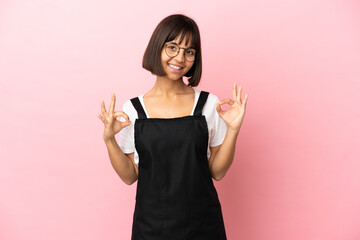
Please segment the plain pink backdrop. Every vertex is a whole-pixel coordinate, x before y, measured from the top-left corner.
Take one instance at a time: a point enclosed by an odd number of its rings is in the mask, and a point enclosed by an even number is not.
[[[103,124],[96,116],[100,111],[101,99],[108,107],[112,92],[117,95],[116,110],[120,110],[125,101],[148,91],[154,85],[155,77],[141,67],[143,53],[155,27],[165,17],[174,13],[182,13],[191,17],[197,22],[201,32],[203,56],[203,77],[198,89],[210,91],[221,99],[231,98],[232,83],[236,81],[249,96],[246,113],[238,139],[234,162],[224,179],[216,183],[223,211],[228,240],[360,240],[360,170],[359,137],[360,45],[360,3],[354,0],[294,0],[188,1],[136,1],[34,0],[30,1],[2,0],[0,4],[0,105],[1,109],[0,140],[0,240],[130,239],[136,189],[136,183],[130,186],[124,184],[112,169],[102,137]]]

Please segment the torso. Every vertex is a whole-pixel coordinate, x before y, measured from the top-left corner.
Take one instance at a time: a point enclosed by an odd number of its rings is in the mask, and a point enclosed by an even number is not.
[[[150,118],[173,118],[187,116],[191,115],[194,106],[195,98],[195,91],[191,87],[184,93],[179,93],[172,99],[157,96],[151,93],[151,92],[144,94],[143,99],[146,110]]]
[[[143,106],[139,98],[134,98],[130,100],[138,115],[134,127],[135,147],[139,152],[138,182],[136,192],[136,202],[133,216],[132,235],[131,240],[150,239],[211,239],[226,240],[226,235],[220,202],[210,172],[207,153],[209,144],[209,131],[203,109],[208,98],[209,92],[200,92],[193,116],[180,119],[174,117],[190,116],[194,107],[195,89],[187,89],[181,93],[177,93],[172,97],[152,96],[149,92],[143,96]],[[147,115],[151,118],[175,118],[173,119],[147,119],[144,104],[148,107]]]

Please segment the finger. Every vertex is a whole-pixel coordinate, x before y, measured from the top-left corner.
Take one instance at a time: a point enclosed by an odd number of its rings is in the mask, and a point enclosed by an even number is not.
[[[244,103],[245,109],[246,107],[247,100],[248,98],[248,94],[245,95]]]
[[[114,113],[115,105],[115,100],[116,98],[114,93],[113,92],[111,99],[109,110],[109,113],[112,113],[110,114]]]
[[[97,114],[98,118],[104,122],[104,119],[102,115],[101,114]]]
[[[101,111],[104,116],[107,116],[107,113],[105,105],[103,99],[101,102]]]
[[[130,121],[129,117],[125,112],[121,111],[118,111],[113,114],[117,117],[123,117],[127,122]]]
[[[225,99],[221,101],[218,103],[221,105],[228,103],[227,104],[231,105],[235,102],[231,99]]]
[[[224,111],[221,109],[221,106],[218,102],[216,108],[216,109],[220,116],[221,115],[222,115]]]
[[[236,97],[236,82],[234,82],[233,85],[233,98],[235,101]]]
[[[125,122],[120,121],[123,127],[124,126],[128,126],[132,123],[131,122],[128,116],[125,112],[121,111],[117,111],[119,112],[115,112],[114,115],[117,117],[123,117],[125,120]]]
[[[240,86],[238,90],[237,99],[241,105],[241,95],[242,87]]]
[[[99,116],[97,117],[101,119],[99,120],[103,120],[103,118],[100,113],[96,114],[96,116]]]

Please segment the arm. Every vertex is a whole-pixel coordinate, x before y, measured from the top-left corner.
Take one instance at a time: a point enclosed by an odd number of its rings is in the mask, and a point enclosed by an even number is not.
[[[109,110],[107,112],[104,101],[101,102],[101,110],[102,114],[97,115],[99,119],[103,122],[105,127],[104,129],[103,138],[106,145],[111,163],[114,169],[119,176],[126,184],[130,185],[137,180],[138,176],[138,170],[136,165],[134,162],[134,153],[126,155],[119,146],[116,141],[115,136],[118,133],[124,128],[130,126],[131,122],[128,115],[122,111],[115,112],[115,103],[116,99],[115,94],[112,94],[112,97]],[[118,121],[116,117],[123,117],[125,120],[125,122]]]
[[[211,154],[209,165],[210,171],[213,178],[218,181],[223,178],[230,167],[232,163],[234,157],[237,137],[244,117],[248,97],[247,93],[243,102],[241,99],[241,86],[237,91],[237,85],[238,84],[234,83],[233,90],[233,100],[229,99],[226,99],[218,103],[216,109],[220,117],[223,119],[227,126],[227,130],[224,141],[221,145],[211,148],[210,146]],[[222,104],[230,104],[230,109],[224,111],[220,108]]]
[[[235,132],[230,129],[228,129],[224,140],[222,144],[218,146],[214,147],[210,147],[211,152],[211,156],[209,160],[209,166],[210,172],[212,176],[216,181],[220,181],[223,178],[230,167],[233,161],[235,151],[236,141],[239,132]]]
[[[119,176],[126,184],[130,185],[135,182],[138,178],[138,168],[134,161],[134,153],[128,154],[124,154],[123,152],[117,143],[115,139],[115,137],[105,141],[111,163],[114,169]]]

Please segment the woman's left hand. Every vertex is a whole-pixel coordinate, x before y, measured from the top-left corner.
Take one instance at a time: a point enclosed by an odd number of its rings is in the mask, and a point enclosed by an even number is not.
[[[245,95],[245,98],[243,102],[241,99],[241,92],[242,88],[241,85],[237,91],[237,84],[238,83],[234,82],[233,89],[233,100],[229,99],[222,100],[221,102],[217,103],[216,109],[221,118],[222,118],[229,128],[233,130],[238,132],[240,129],[245,113],[247,100],[248,98],[248,94]],[[224,104],[229,104],[230,108],[224,111],[223,111],[220,106]]]

